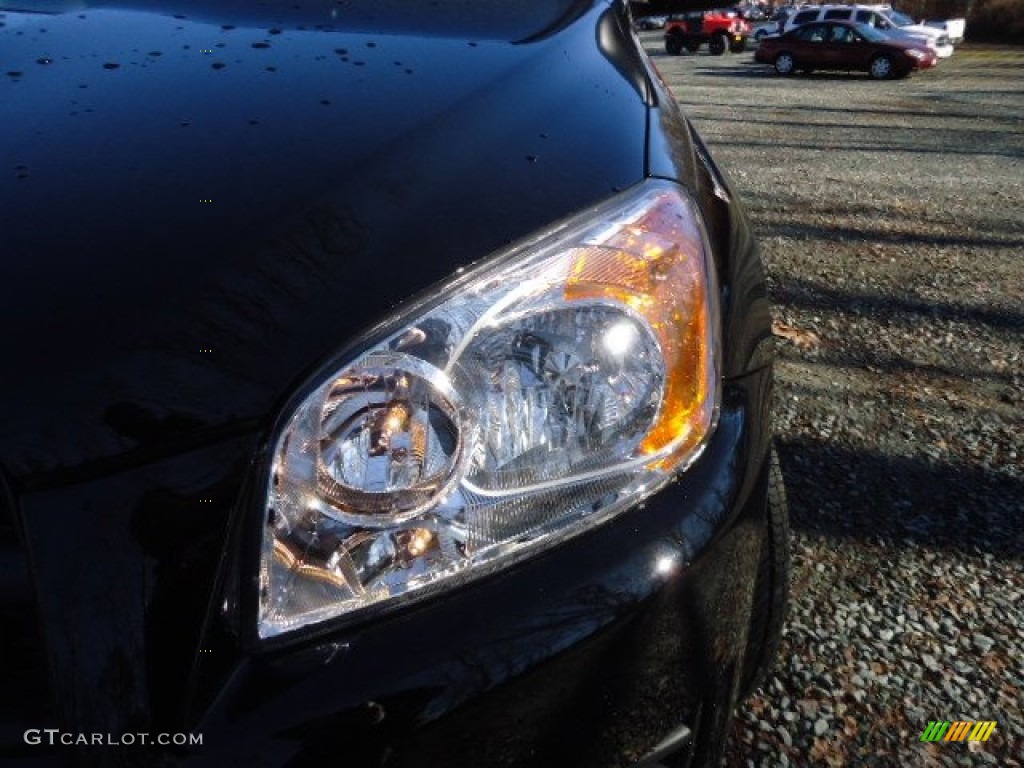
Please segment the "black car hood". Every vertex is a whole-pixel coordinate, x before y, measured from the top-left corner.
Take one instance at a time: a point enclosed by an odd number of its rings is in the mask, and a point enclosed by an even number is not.
[[[0,463],[27,484],[61,482],[223,433],[266,425],[307,371],[401,302],[504,244],[638,182],[644,174],[645,91],[641,66],[622,51],[622,18],[608,5],[539,0],[535,2],[422,4],[403,15],[394,3],[250,3],[149,4],[149,11],[81,3],[18,3],[61,13],[4,12],[0,21],[0,302],[4,319],[0,398]]]
[[[512,42],[534,39],[550,34],[584,13],[593,3],[587,0],[431,0],[425,3],[406,0],[353,0],[297,3],[292,0],[166,0],[154,2],[147,0],[3,0],[0,10],[21,11],[39,14],[69,14],[100,10],[142,11],[194,22],[257,28],[265,27],[300,28],[353,32],[502,40]]]

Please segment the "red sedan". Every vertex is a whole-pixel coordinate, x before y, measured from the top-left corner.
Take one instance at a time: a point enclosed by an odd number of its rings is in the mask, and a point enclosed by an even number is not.
[[[891,38],[867,25],[840,21],[808,23],[782,35],[763,38],[755,54],[755,61],[773,65],[779,74],[788,75],[798,70],[809,72],[815,69],[867,71],[875,80],[906,76],[915,69],[921,70],[933,67],[937,64],[937,55],[923,42]]]

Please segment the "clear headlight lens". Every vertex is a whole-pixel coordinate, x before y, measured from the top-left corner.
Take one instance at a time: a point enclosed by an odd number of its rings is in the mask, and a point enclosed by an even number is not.
[[[927,55],[924,51],[917,49],[910,48],[906,50],[910,55],[919,60],[921,60],[927,57]]]
[[[381,342],[327,370],[284,422],[275,439],[267,490],[260,581],[258,632],[266,637],[464,581],[599,522],[653,492],[696,458],[712,430],[718,407],[715,283],[697,210],[681,187],[665,182],[652,182],[492,259],[447,286],[440,302],[391,320]]]

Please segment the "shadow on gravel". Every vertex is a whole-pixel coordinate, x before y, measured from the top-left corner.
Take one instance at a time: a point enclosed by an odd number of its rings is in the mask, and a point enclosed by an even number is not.
[[[874,117],[893,117],[906,118],[921,117],[928,118],[941,117],[947,119],[962,119],[976,121],[978,117],[977,112],[973,111],[954,112],[944,108],[926,111],[903,109],[876,109],[860,107],[852,105],[847,108],[841,108],[813,105],[803,105],[786,103],[777,105],[771,110],[775,114],[782,114],[793,112],[829,113],[847,115],[866,115]],[[1011,115],[987,115],[985,119],[986,123],[1006,123],[1015,127],[1019,127],[1020,119]],[[699,107],[699,102],[691,102]],[[972,94],[979,92],[972,90]]]
[[[798,74],[790,76],[782,76],[775,72],[771,65],[751,62],[745,65],[737,66],[724,66],[701,68],[696,70],[697,74],[710,77],[731,78],[745,77],[750,78],[768,78],[784,82],[805,82],[811,84],[818,82],[857,82],[874,83],[875,81],[866,73],[857,71],[845,72],[816,72],[809,74]],[[909,77],[918,77],[921,75],[910,75]]]
[[[780,77],[770,68],[765,65],[755,64],[749,64],[737,66],[702,67],[695,70],[697,74],[704,76],[717,77],[729,77],[734,78],[738,77],[751,78],[766,78],[777,79]]]
[[[936,145],[929,147],[921,146],[921,127],[888,126],[886,130],[886,141],[884,145],[876,141],[865,141],[859,137],[847,140],[831,138],[827,141],[811,142],[803,145],[790,142],[782,144],[773,141],[772,146],[802,147],[820,152],[834,147],[828,144],[842,144],[844,151],[879,154],[880,150],[887,155],[897,152],[914,154],[963,156],[967,157],[990,156],[1009,158],[1024,158],[1024,147],[1017,129],[1005,129],[986,126],[978,129],[956,128],[930,128],[931,138]],[[765,112],[765,117],[757,118],[745,113],[737,117],[715,117],[717,123],[734,123],[746,126],[761,125],[795,135],[799,132],[819,129],[855,131],[864,128],[853,122],[839,123],[827,119],[801,120],[802,115],[786,115],[791,120],[784,120],[774,113]],[[750,141],[743,144],[756,147],[760,142]],[[733,142],[716,140],[716,144],[728,145]],[[997,146],[996,141],[1004,142],[1006,146]],[[1020,151],[1013,144],[1021,144]]]
[[[876,118],[880,117],[919,118],[940,118],[944,120],[978,120],[977,112],[954,111],[944,106],[938,106],[933,110],[928,111],[916,110],[878,110],[851,104],[848,109],[841,109],[834,106],[823,106],[816,104],[793,104],[737,103],[736,106],[746,106],[753,110],[763,110],[773,115],[784,115],[808,112],[817,115],[838,115],[851,120],[858,117]],[[985,115],[986,125],[996,125],[1003,123],[1015,129],[1020,129],[1021,118],[1012,115]],[[971,88],[971,96],[986,95],[1006,96],[1024,92],[1008,90],[990,91],[976,90]],[[680,98],[680,103],[700,106],[700,101],[690,101]]]
[[[890,156],[897,152],[901,153],[931,155],[991,156],[1018,159],[1022,157],[1021,151],[1008,150],[1004,151],[995,149],[990,146],[981,146],[976,149],[968,149],[945,146],[930,148],[915,146],[894,147],[883,143],[872,143],[859,145],[843,142],[841,148],[845,152],[875,154]],[[713,143],[713,147],[734,147],[747,148],[760,147],[771,150],[796,150],[802,153],[810,151],[829,151],[837,148],[826,144],[741,140],[726,140],[716,139]]]
[[[1006,237],[967,237],[947,232],[938,232],[934,234],[857,226],[822,226],[804,223],[792,223],[780,220],[764,222],[757,232],[763,236],[799,237],[808,240],[844,240],[859,243],[889,243],[902,246],[940,246],[966,248],[1024,248],[1024,238],[1019,237],[1020,231],[1009,226],[1005,229]]]
[[[1024,249],[1024,238],[1014,237],[1016,233],[1007,228],[1007,237],[963,236],[945,233],[935,234],[925,234],[858,227],[820,226],[802,223],[789,223],[782,221],[769,221],[760,226],[758,232],[763,236],[778,236],[797,237],[805,239],[838,240],[857,242],[870,242],[912,246],[920,245],[969,248],[1013,248]]]
[[[778,446],[787,489],[792,527],[802,532],[842,539],[877,540],[971,553],[988,553],[1001,558],[1020,558],[1024,552],[1024,527],[1021,522],[1024,482],[979,469],[918,459],[899,458],[869,451],[855,451],[823,441],[804,439],[780,439]]]
[[[815,361],[816,364],[848,369],[861,369],[878,374],[887,374],[908,376],[921,375],[961,381],[969,383],[985,380],[1001,386],[1012,387],[1015,382],[1015,375],[1011,372],[1000,372],[980,370],[976,368],[954,367],[918,362],[894,355],[886,355],[870,349],[858,349],[856,354],[846,354],[827,348],[820,351]],[[806,356],[791,352],[786,347],[777,352],[777,358],[794,362],[806,362]],[[1004,404],[1011,405],[1017,402],[1008,388],[1001,399]]]
[[[923,318],[981,324],[994,328],[1024,331],[1024,314],[995,308],[969,307],[911,298],[841,290],[797,277],[789,277],[773,288],[772,297],[776,304],[828,311],[843,311],[872,314],[877,318],[891,318],[897,314],[908,313],[919,315]]]

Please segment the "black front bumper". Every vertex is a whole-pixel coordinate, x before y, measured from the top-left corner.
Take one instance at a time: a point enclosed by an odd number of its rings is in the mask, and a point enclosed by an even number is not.
[[[717,429],[700,459],[677,481],[635,509],[512,568],[389,616],[275,650],[253,652],[238,641],[229,621],[189,626],[183,605],[201,595],[198,576],[188,581],[147,544],[136,514],[109,512],[88,523],[74,516],[69,494],[79,500],[78,511],[118,497],[132,511],[172,478],[187,487],[180,458],[120,478],[25,494],[22,505],[40,593],[44,640],[51,662],[56,722],[37,724],[72,733],[189,732],[202,735],[202,747],[119,746],[37,747],[7,745],[6,754],[34,765],[47,758],[99,765],[323,765],[325,758],[350,768],[377,766],[520,766],[631,766],[641,762],[669,736],[680,765],[715,763],[744,680],[752,604],[764,534],[770,370],[727,383]],[[124,544],[117,564],[101,563],[104,579],[82,577],[74,590],[59,591],[60,580],[94,560],[96,540]],[[235,587],[224,566],[207,571],[206,594],[227,594]],[[76,543],[53,546],[44,531],[60,525]],[[123,578],[118,587],[101,595],[102,585],[113,575]],[[174,577],[188,599],[172,600]],[[181,559],[183,550],[166,547],[164,557]],[[210,493],[191,480],[192,495]],[[160,610],[179,617],[178,629]]]

